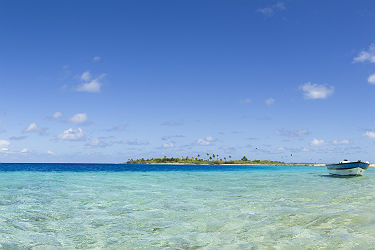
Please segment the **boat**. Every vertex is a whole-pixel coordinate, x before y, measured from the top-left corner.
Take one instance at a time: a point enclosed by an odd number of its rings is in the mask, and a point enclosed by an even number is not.
[[[332,175],[345,176],[362,176],[365,171],[369,166],[369,162],[363,162],[361,161],[353,162],[346,160],[344,160],[337,164],[331,164],[327,165],[328,172]]]

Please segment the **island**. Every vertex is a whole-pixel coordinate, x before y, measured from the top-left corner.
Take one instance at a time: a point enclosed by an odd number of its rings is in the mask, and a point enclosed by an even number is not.
[[[204,158],[199,154],[193,158],[188,156],[179,158],[180,157],[169,157],[165,156],[162,158],[155,158],[143,159],[145,158],[137,159],[130,159],[122,164],[187,164],[194,165],[192,164],[203,165],[256,165],[279,166],[325,166],[325,164],[307,163],[286,163],[281,161],[263,160],[250,160],[244,155],[240,160],[236,160],[232,159],[232,156],[225,157],[221,157],[217,154],[211,154],[207,153]]]

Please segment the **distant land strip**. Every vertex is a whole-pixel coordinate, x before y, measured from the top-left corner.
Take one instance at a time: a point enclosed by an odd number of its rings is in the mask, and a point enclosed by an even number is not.
[[[130,159],[122,164],[160,164],[183,165],[238,165],[261,166],[322,166],[320,167],[326,166],[326,164],[320,163],[287,163],[279,161],[263,160],[250,160],[245,156],[240,159],[242,160],[232,160],[231,156],[225,157],[221,157],[216,154],[211,154],[213,155],[207,153],[203,159],[199,154],[195,157],[190,157],[188,156],[180,158],[170,157],[172,158],[165,157],[161,158],[157,158],[143,159],[145,158],[137,159]]]
[[[213,155],[207,153],[205,158],[201,158],[199,154],[195,157],[190,157],[188,156],[180,158],[175,158],[173,157],[169,158],[165,157],[161,158],[157,158],[143,159],[145,158],[137,159],[131,159],[121,164],[137,164],[172,165],[231,165],[235,166],[237,165],[260,166],[305,166],[324,167],[328,164],[324,163],[287,163],[279,161],[263,160],[250,160],[245,156],[240,159],[242,160],[232,160],[231,156],[225,157],[220,157],[219,155],[211,154]],[[375,167],[375,164],[370,164],[369,168],[370,167]]]

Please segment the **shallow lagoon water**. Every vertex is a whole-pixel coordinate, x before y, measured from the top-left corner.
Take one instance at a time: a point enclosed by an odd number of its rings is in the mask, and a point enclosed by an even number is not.
[[[0,164],[0,248],[12,248],[53,249],[64,248],[193,249],[285,249],[320,248],[324,249],[351,248],[367,249],[375,246],[375,169],[369,169],[363,177],[347,178],[335,178],[328,176],[326,168],[318,167],[268,167],[246,166],[174,166],[79,164]]]

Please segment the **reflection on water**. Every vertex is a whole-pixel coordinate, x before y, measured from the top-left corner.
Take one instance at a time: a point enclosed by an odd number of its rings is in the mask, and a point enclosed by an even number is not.
[[[348,179],[353,178],[366,178],[363,176],[359,176],[351,175],[353,176],[338,175],[326,174],[328,175],[320,175],[321,177],[336,178],[350,178]]]

